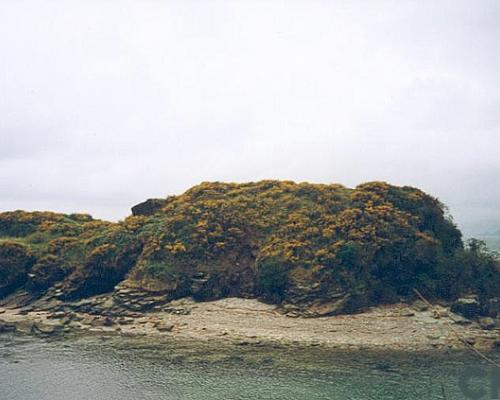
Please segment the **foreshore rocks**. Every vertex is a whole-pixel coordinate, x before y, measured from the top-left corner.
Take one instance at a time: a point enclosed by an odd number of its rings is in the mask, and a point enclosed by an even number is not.
[[[33,324],[32,331],[33,333],[41,335],[50,335],[58,333],[62,333],[64,329],[64,323],[62,322],[49,324],[47,323],[37,322]]]
[[[25,317],[27,318],[17,319],[13,321],[4,321],[0,319],[0,333],[11,332],[15,332],[21,334],[50,335],[61,334],[65,329],[65,322],[61,321],[48,322],[45,320],[36,320],[29,317]]]
[[[500,320],[496,319],[496,320],[490,317],[479,318],[478,322],[482,329],[489,330],[495,329],[496,327],[500,327]]]
[[[500,298],[496,297],[480,301],[479,296],[475,295],[471,295],[457,299],[451,305],[450,311],[459,314],[466,318],[480,321],[483,320],[493,321],[493,324],[500,326]],[[487,323],[482,325],[491,326],[492,323]]]
[[[477,296],[473,296],[464,297],[460,298],[451,305],[451,311],[462,315],[467,318],[474,318],[480,316],[482,313],[482,307]]]
[[[137,311],[160,310],[162,305],[166,304],[169,300],[167,296],[159,293],[153,293],[138,289],[123,287],[117,287],[112,297],[114,304],[118,307],[133,311]]]
[[[373,308],[358,314],[325,316],[318,318],[309,318],[275,306],[250,299],[232,298],[206,302],[197,302],[191,298],[184,298],[165,303],[156,310],[134,311],[117,306],[112,294],[105,296],[101,295],[78,302],[63,302],[55,303],[49,299],[50,309],[41,311],[33,308],[0,308],[0,333],[42,336],[61,336],[75,334],[117,335],[149,338],[153,341],[164,339],[195,340],[201,344],[213,341],[235,345],[258,346],[323,347],[332,349],[363,350],[369,349],[378,350],[424,351],[433,350],[465,350],[463,340],[479,349],[489,350],[495,348],[500,339],[500,329],[495,318],[484,317],[477,321],[468,319],[466,324],[459,323],[461,316],[450,311],[449,307],[435,304],[431,309],[417,311],[419,304],[398,304]],[[44,299],[39,299],[37,304],[42,304]]]
[[[22,334],[53,335],[82,331],[99,332],[111,332],[129,335],[172,334],[181,331],[185,321],[190,321],[192,312],[204,308],[208,317],[211,313],[210,304],[226,304],[226,300],[198,302],[194,299],[184,298],[173,300],[159,292],[150,292],[119,284],[112,292],[74,301],[61,300],[59,294],[61,290],[56,288],[40,298],[35,298],[28,292],[20,291],[3,300],[0,306],[0,332],[17,332]],[[497,299],[490,299],[482,304],[478,297],[472,295],[450,303],[435,304],[431,307],[427,304],[419,300],[396,309],[390,317],[403,321],[420,320],[425,314],[427,322],[443,320],[467,331],[482,331],[500,338],[500,320],[495,308],[498,304]],[[256,308],[242,313],[239,318],[246,319],[249,312],[256,312],[267,318],[268,313],[297,321],[334,319],[357,318],[358,313],[350,316],[339,313],[350,299],[348,294],[341,292],[329,293],[330,301],[317,301],[319,286],[305,290],[304,288],[293,297],[296,303],[284,303],[280,305],[267,305],[256,300],[234,298],[228,304],[260,304]],[[219,336],[227,336],[234,321],[229,317],[226,328]],[[229,306],[223,312],[231,313],[239,307]],[[364,332],[352,331],[353,335],[365,335]],[[367,325],[361,329],[373,329],[373,326]],[[377,324],[377,318],[371,322]],[[440,346],[445,344],[442,340]]]

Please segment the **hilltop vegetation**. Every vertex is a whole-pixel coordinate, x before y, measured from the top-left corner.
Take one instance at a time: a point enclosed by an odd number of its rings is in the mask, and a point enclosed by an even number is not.
[[[500,235],[496,235],[498,236],[481,236],[479,237],[487,246],[490,249],[497,252],[500,252]]]
[[[413,287],[432,298],[454,298],[470,291],[488,297],[500,292],[500,273],[496,259],[477,241],[464,248],[460,233],[445,213],[444,206],[436,199],[415,188],[394,186],[381,182],[364,183],[353,190],[342,186],[276,181],[243,184],[203,183],[178,196],[150,200],[133,208],[133,215],[118,223],[95,220],[84,214],[65,215],[46,212],[8,212],[0,214],[0,297],[22,287],[40,295],[57,284],[63,298],[75,299],[109,291],[118,285],[162,294],[169,298],[188,296],[203,300],[232,296],[257,297],[270,302],[292,305],[300,309],[327,304],[331,312],[349,312],[369,305],[396,301],[413,296]]]

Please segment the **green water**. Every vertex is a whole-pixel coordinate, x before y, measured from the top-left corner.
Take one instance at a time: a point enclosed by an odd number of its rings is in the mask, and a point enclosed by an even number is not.
[[[274,349],[244,346],[226,347],[188,342],[174,342],[156,343],[144,339],[87,337],[51,340],[3,335],[0,339],[0,400],[51,400],[68,399],[72,400],[209,399],[308,399],[385,399],[442,399],[443,389],[447,399],[467,399],[457,384],[466,367],[486,367],[474,357],[464,354],[417,355],[396,353],[373,354],[367,353],[326,352],[319,349]],[[490,390],[489,378],[485,377],[473,382],[476,388]],[[481,398],[492,398],[489,393]]]

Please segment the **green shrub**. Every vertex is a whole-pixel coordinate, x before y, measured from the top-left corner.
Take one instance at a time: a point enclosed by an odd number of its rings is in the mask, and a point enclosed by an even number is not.
[[[288,275],[290,268],[286,261],[281,259],[272,257],[273,258],[267,258],[263,260],[259,260],[257,264],[256,289],[257,294],[270,301],[278,303],[284,300],[286,290],[289,286]]]

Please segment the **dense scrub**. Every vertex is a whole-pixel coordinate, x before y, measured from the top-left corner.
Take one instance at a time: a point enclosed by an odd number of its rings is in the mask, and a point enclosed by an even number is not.
[[[59,282],[66,298],[75,298],[111,290],[118,283],[152,291],[162,292],[171,297],[191,295],[200,300],[232,296],[260,297],[269,301],[289,303],[305,306],[330,302],[335,304],[331,312],[349,311],[370,304],[397,301],[401,298],[413,296],[413,287],[430,297],[452,298],[471,291],[489,297],[500,291],[498,261],[476,241],[464,248],[460,233],[445,213],[444,206],[436,199],[415,188],[394,186],[381,182],[366,183],[352,189],[337,185],[326,185],[280,181],[263,181],[248,184],[203,183],[180,195],[161,200],[151,200],[135,207],[133,215],[116,224],[94,220],[90,216],[78,214],[28,213],[20,211],[0,214],[0,239],[23,246],[33,259],[31,263],[20,263],[18,271],[25,279],[12,279],[33,291],[43,291]],[[0,258],[0,273],[12,274],[12,267],[4,267]]]

